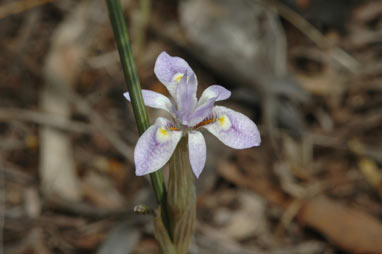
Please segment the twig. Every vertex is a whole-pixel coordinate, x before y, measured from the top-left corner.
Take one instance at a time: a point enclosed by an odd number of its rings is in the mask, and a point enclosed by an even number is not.
[[[108,219],[117,218],[127,218],[133,215],[133,206],[131,205],[118,209],[107,209],[98,207],[95,210],[95,207],[82,202],[72,202],[62,199],[56,197],[53,199],[45,196],[43,206],[47,209],[51,209],[70,214],[87,218],[98,219],[110,218]]]
[[[88,116],[93,127],[95,129],[101,132],[109,141],[116,149],[119,152],[129,161],[132,162],[133,160],[133,150],[128,144],[124,142],[116,132],[106,122],[101,115],[94,111],[89,104],[89,103],[75,93],[73,90],[66,86],[60,86],[59,88],[63,94],[63,96],[66,96],[82,114],[84,114]]]
[[[32,183],[37,179],[25,173],[21,170],[20,171],[19,167],[13,164],[8,161],[3,161],[2,169],[4,172],[5,178],[7,181],[11,181],[23,184],[24,185],[28,185]]]
[[[321,49],[330,49],[332,58],[344,67],[350,71],[354,73],[359,69],[361,65],[358,60],[357,60],[343,49],[339,47],[331,45],[321,32],[312,25],[309,22],[296,12],[277,0],[269,0],[267,1],[262,1],[266,4],[269,4],[276,8],[280,15],[292,24],[311,40],[315,45]]]
[[[35,7],[51,2],[55,1],[53,0],[20,0],[20,1],[4,4],[0,6],[0,19],[4,18],[8,16],[20,13]]]
[[[31,110],[12,108],[0,108],[0,122],[5,121],[25,121],[35,123],[52,127],[67,131],[84,133],[89,131],[91,129],[91,125],[86,123],[70,120],[64,117],[57,115],[49,113],[45,113]]]
[[[347,144],[343,142],[337,137],[335,137],[327,135],[311,133],[306,134],[309,135],[312,139],[313,145],[318,146],[329,147],[346,151],[347,152],[351,152],[359,155],[366,156],[370,157],[380,162],[382,162],[382,150],[380,147],[376,147],[368,146],[364,144],[360,144],[354,147],[354,143],[349,143]]]

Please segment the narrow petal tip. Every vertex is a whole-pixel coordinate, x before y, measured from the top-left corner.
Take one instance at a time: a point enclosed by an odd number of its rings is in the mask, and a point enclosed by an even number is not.
[[[204,90],[199,101],[199,104],[201,104],[208,100],[212,98],[215,98],[215,101],[219,101],[228,99],[231,95],[231,92],[227,89],[219,85],[212,85],[210,86]]]
[[[123,95],[128,101],[132,101],[131,100],[129,93],[130,92],[127,92],[123,93]]]
[[[204,168],[206,160],[206,144],[203,136],[200,132],[196,131],[191,131],[188,135],[188,145],[190,164],[196,178],[200,178],[199,177]]]

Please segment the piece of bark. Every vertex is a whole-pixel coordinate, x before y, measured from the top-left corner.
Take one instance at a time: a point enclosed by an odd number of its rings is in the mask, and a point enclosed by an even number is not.
[[[382,253],[382,226],[380,222],[371,216],[365,213],[340,204],[323,196],[320,196],[308,201],[303,206],[298,215],[299,222],[316,229],[323,234],[331,241],[338,246],[344,249],[357,253],[379,254]]]
[[[45,85],[42,90],[40,100],[41,110],[46,112],[64,117],[69,118],[70,114],[70,107],[68,99],[62,93],[60,87],[71,87],[77,79],[81,65],[87,52],[90,40],[89,38],[94,28],[94,17],[92,17],[94,10],[91,6],[98,5],[98,1],[85,1],[78,4],[71,14],[67,17],[57,29],[52,38],[51,49],[47,55],[43,70]],[[77,175],[76,174],[72,151],[71,142],[67,133],[47,127],[40,128],[40,142],[41,146],[40,157],[40,174],[43,193],[48,196],[57,196],[69,201],[78,201],[81,197]]]
[[[58,196],[69,201],[76,201],[80,200],[80,194],[77,175],[75,171],[71,145],[71,143],[67,133],[47,127],[42,127],[40,130],[40,164],[39,171],[41,179],[42,190],[46,196]],[[41,104],[42,109],[53,113],[65,115],[68,117],[69,111],[69,106],[66,100],[58,95],[50,88],[46,87],[41,97]]]

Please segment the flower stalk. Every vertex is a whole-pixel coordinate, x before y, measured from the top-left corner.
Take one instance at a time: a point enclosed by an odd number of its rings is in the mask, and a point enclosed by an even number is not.
[[[169,217],[170,229],[173,236],[173,241],[177,254],[184,254],[188,253],[188,249],[192,239],[196,216],[196,193],[195,189],[194,178],[190,164],[189,155],[187,144],[187,137],[183,137],[179,142],[169,162],[169,175],[167,199],[167,209]]]
[[[141,136],[150,125],[142,96],[141,87],[137,73],[128,35],[127,29],[121,5],[119,0],[106,0],[109,12],[109,16],[113,30],[115,39],[118,49],[125,79],[130,93],[133,110],[139,134]],[[151,181],[158,204],[161,204],[162,209],[166,209],[165,203],[166,190],[162,172],[163,171],[159,170],[150,174]],[[161,210],[162,218],[164,224],[168,229],[167,211]]]

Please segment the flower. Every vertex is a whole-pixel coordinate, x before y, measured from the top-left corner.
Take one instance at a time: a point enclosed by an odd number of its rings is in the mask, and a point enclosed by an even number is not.
[[[161,168],[168,162],[182,136],[188,136],[188,148],[191,167],[197,179],[204,168],[206,160],[206,146],[204,138],[200,130],[205,129],[215,136],[224,144],[235,149],[242,149],[260,145],[261,141],[260,135],[255,123],[243,114],[222,106],[214,106],[215,102],[227,99],[232,95],[230,91],[219,85],[212,85],[205,90],[198,101],[196,96],[197,84],[197,78],[190,66],[182,58],[169,56],[166,52],[161,52],[156,61],[154,71],[158,79],[164,84],[171,95],[171,99],[159,93],[149,90],[142,90],[143,99],[146,106],[165,110],[170,113],[172,121],[161,117],[157,118],[154,124],[147,129],[140,137],[135,148],[134,157],[136,168],[136,175],[140,176],[151,173]],[[123,93],[126,99],[130,101],[129,92]]]

